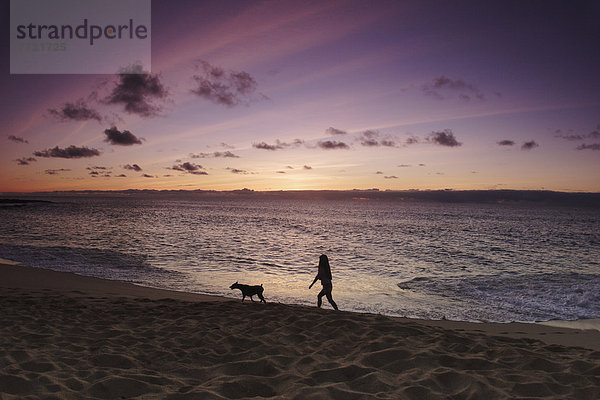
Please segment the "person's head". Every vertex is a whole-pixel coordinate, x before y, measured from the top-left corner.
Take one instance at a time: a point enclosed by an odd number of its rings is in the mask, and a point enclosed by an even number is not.
[[[320,257],[319,262],[319,264],[327,264],[327,265],[329,264],[328,259],[328,257],[324,254],[323,253]]]

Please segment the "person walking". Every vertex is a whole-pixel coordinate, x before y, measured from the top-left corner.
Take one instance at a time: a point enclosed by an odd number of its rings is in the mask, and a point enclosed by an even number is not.
[[[322,297],[325,296],[334,309],[338,310],[337,304],[335,302],[332,297],[332,276],[328,258],[325,254],[320,256],[318,268],[318,272],[314,280],[309,287],[310,290],[317,280],[321,280],[322,289],[317,296],[317,306],[320,308],[322,304]]]

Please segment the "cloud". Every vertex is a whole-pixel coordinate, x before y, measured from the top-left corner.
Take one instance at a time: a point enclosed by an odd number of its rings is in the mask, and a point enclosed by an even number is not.
[[[521,147],[522,150],[531,150],[537,147],[539,147],[539,144],[532,140],[533,141],[524,142]]]
[[[184,163],[174,165],[174,166],[170,168],[170,169],[184,172],[197,175],[208,175],[208,173],[204,171],[202,171],[203,167],[203,166],[196,164],[188,162],[184,162]]]
[[[422,90],[425,95],[440,99],[444,99],[450,96],[454,96],[463,101],[469,101],[475,98],[482,101],[485,100],[485,96],[476,86],[461,79],[454,80],[443,75],[433,79],[434,80],[422,86]]]
[[[127,130],[120,131],[114,126],[110,128],[103,131],[106,136],[104,141],[109,143],[113,145],[118,145],[127,146],[137,144],[142,144],[142,141],[129,131]]]
[[[78,158],[86,158],[90,157],[99,156],[100,154],[99,150],[92,148],[83,147],[79,147],[72,145],[66,148],[60,148],[57,146],[53,148],[45,150],[39,151],[34,152],[33,155],[38,157],[51,158],[65,158],[69,159]]]
[[[587,150],[600,151],[600,143],[596,143],[592,144],[582,144],[580,145],[575,149],[580,150]]]
[[[122,105],[127,113],[139,115],[143,117],[149,117],[157,115],[162,109],[152,101],[165,99],[168,95],[168,91],[160,81],[159,75],[143,72],[138,65],[133,68],[139,70],[139,73],[120,73],[118,82],[115,86],[112,91],[103,101],[107,104],[115,104]]]
[[[285,148],[279,145],[272,145],[268,144],[265,142],[261,142],[259,143],[253,143],[253,145],[252,146],[258,149],[273,151]]]
[[[381,146],[388,147],[396,147],[396,143],[389,136],[382,139],[380,138],[381,134],[378,131],[368,130],[360,134],[358,138],[362,146],[371,147],[377,147]]]
[[[571,129],[568,130],[569,134],[563,134],[561,130],[558,129],[554,132],[556,133],[555,137],[561,138],[570,141],[576,141],[583,140],[587,138],[593,139],[600,138],[600,125],[598,125],[595,130],[592,131],[587,134],[575,134],[573,130]]]
[[[304,170],[312,170],[313,168],[311,166],[305,165],[303,167]]]
[[[275,144],[267,144],[266,142],[254,143],[251,145],[255,148],[259,149],[272,151],[284,149],[290,147],[295,147],[299,146],[305,142],[300,139],[296,139],[291,143],[283,142],[277,139]]]
[[[89,107],[83,99],[80,99],[73,103],[68,102],[58,109],[48,109],[48,112],[53,116],[62,121],[79,121],[94,120],[101,122],[102,118],[97,111]]]
[[[147,178],[155,178],[155,176],[144,173],[144,174],[141,175],[142,177]]]
[[[554,137],[558,137],[569,141],[577,141],[582,140],[586,137],[584,135],[574,134],[570,134],[566,135],[562,134],[561,135],[557,135]]]
[[[276,173],[280,174],[284,174],[287,172],[285,171],[276,171]]]
[[[240,157],[236,155],[230,151],[221,152],[217,151],[213,153],[213,156],[216,158],[238,158]]]
[[[32,162],[36,162],[37,160],[36,158],[32,157],[24,157],[22,158],[14,160],[19,164],[17,165],[28,165]]]
[[[376,171],[375,174],[381,175],[384,173],[381,171]]]
[[[220,67],[214,66],[205,61],[201,60],[196,68],[200,70],[200,74],[192,76],[196,83],[196,88],[192,89],[192,93],[215,103],[231,107],[241,104],[249,104],[252,99],[252,95],[256,90],[257,84],[254,78],[246,72],[226,71]]]
[[[122,167],[127,170],[132,170],[138,172],[142,171],[142,168],[137,164],[128,164]]]
[[[501,146],[511,146],[515,145],[515,142],[511,140],[502,140],[497,142],[497,144]]]
[[[346,143],[337,141],[324,140],[326,141],[318,141],[317,146],[321,148],[326,150],[345,149],[349,149],[349,147]]]
[[[189,154],[189,157],[194,159],[203,158],[207,158],[211,157],[218,158],[238,158],[240,157],[236,155],[230,151],[226,151],[222,152],[218,151],[216,151],[212,153],[200,153],[196,154],[192,153]]]
[[[115,177],[128,177],[124,174],[120,174]]]
[[[66,169],[62,168],[60,169],[48,169],[43,172],[48,175],[56,175],[60,173],[60,172],[64,172],[71,171],[70,169]]]
[[[230,167],[226,168],[232,172],[230,173],[239,174],[248,174],[248,171],[240,169],[234,168],[228,168]]]
[[[398,167],[403,168],[408,168],[412,166],[409,164],[401,164],[399,165],[398,166]]]
[[[90,170],[108,170],[112,168],[101,166],[94,166],[92,167],[88,167],[85,169]]]
[[[398,177],[393,175],[389,176],[384,176],[384,179],[398,179]]]
[[[590,138],[600,138],[600,125],[598,125],[595,130],[587,134],[587,137]]]
[[[443,146],[452,147],[457,147],[462,145],[462,143],[457,141],[451,129],[446,129],[442,131],[434,131],[427,137],[427,141]]]
[[[416,144],[420,142],[420,139],[416,136],[409,136],[405,141],[405,145],[409,145]]]
[[[332,127],[328,127],[330,128],[326,129],[325,134],[328,135],[332,136],[335,135],[346,135],[347,133],[346,131],[338,129]]]
[[[13,135],[9,135],[8,138],[8,139],[17,143],[30,143],[27,140],[21,137],[18,137]]]

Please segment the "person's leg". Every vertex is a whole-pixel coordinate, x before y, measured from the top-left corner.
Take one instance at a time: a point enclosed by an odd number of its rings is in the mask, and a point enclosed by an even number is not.
[[[327,299],[332,306],[335,310],[338,310],[337,304],[335,302],[332,297],[332,284],[330,283],[323,286],[322,294],[323,293],[324,293]]]
[[[335,302],[332,297],[331,290],[330,288],[326,294],[327,299],[332,306],[335,310],[338,310],[337,304]]]
[[[324,286],[321,291],[319,293],[317,297],[318,298],[317,305],[320,308],[322,304],[322,297],[327,294]]]

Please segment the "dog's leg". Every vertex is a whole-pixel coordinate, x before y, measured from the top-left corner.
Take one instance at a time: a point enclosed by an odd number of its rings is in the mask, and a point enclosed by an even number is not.
[[[243,303],[245,298],[245,294],[241,293],[243,294],[242,300],[242,304]]]
[[[250,295],[251,301],[254,302],[253,297],[253,295]]]
[[[258,293],[258,295],[261,301],[262,302],[266,303],[266,301],[261,293]]]

